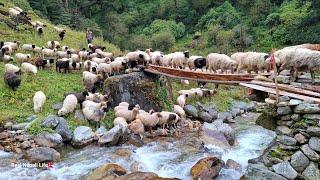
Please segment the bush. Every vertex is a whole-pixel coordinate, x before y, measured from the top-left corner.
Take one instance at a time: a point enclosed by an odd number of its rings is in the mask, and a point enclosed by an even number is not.
[[[163,51],[167,51],[170,48],[175,44],[175,38],[172,33],[168,32],[169,31],[164,31],[154,35],[151,39],[153,47],[154,47]]]
[[[146,35],[152,35],[158,33],[162,31],[168,31],[172,33],[175,39],[182,38],[180,37],[184,36],[185,31],[185,27],[183,23],[177,23],[174,21],[168,20],[170,21],[165,20],[161,20],[157,19],[152,22],[151,25],[143,29],[143,33]]]
[[[151,42],[149,38],[145,35],[140,35],[136,36],[131,39],[131,43],[130,48],[131,50],[142,49],[146,49],[151,47]]]

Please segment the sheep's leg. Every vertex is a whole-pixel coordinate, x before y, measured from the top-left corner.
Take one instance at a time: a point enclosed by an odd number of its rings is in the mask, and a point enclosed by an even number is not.
[[[312,84],[315,84],[315,74],[313,70],[311,69],[310,68],[310,72],[312,80]]]

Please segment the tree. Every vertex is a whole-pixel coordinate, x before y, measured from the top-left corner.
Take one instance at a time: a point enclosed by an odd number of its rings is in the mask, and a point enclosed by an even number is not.
[[[151,40],[152,42],[152,47],[154,47],[163,51],[166,51],[174,45],[175,41],[175,39],[172,33],[164,31],[161,32],[156,34],[152,36]]]

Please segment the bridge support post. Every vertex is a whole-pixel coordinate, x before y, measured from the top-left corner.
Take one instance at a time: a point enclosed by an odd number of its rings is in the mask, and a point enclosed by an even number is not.
[[[172,79],[171,78],[166,76],[166,78],[167,84],[166,82],[168,93],[169,93],[169,97],[172,102],[173,100],[173,96],[172,83]]]

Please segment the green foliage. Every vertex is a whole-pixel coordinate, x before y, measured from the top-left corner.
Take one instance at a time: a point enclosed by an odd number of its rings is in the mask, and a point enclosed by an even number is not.
[[[142,34],[143,35],[134,36],[131,40],[131,45],[130,45],[133,50],[140,49],[146,49],[151,47],[151,42],[150,40],[146,35]]]
[[[175,42],[175,38],[174,37],[171,33],[163,31],[163,32],[158,33],[153,35],[151,39],[153,47],[160,50],[165,51],[166,51],[171,47],[173,46]]]
[[[144,34],[148,36],[151,36],[157,33],[164,32],[165,30],[165,32],[173,34],[176,39],[180,38],[184,35],[185,31],[185,27],[183,23],[176,23],[175,21],[171,21],[161,20],[157,19],[152,22],[150,26],[146,27],[143,31]]]

